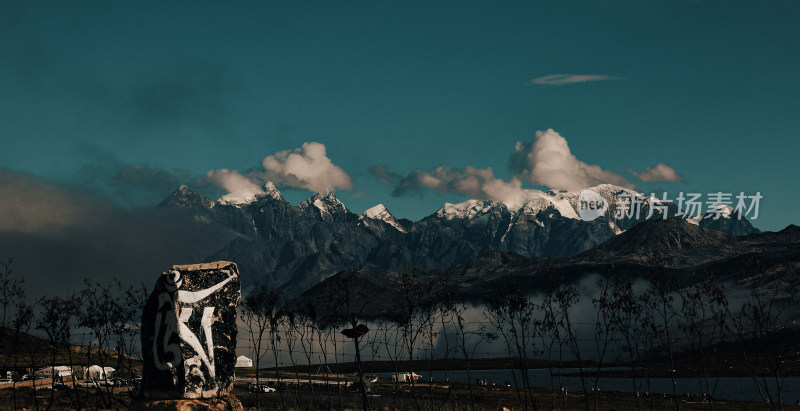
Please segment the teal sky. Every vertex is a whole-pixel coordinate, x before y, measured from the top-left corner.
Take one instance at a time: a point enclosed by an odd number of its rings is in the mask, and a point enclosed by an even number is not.
[[[553,129],[565,138],[577,160],[620,174],[645,191],[763,193],[756,227],[772,231],[800,221],[797,217],[800,138],[800,1],[703,1],[413,2],[214,2],[0,1],[0,168],[134,207],[158,202],[182,183],[191,185],[212,169],[258,170],[264,157],[314,141],[325,145],[328,158],[352,179],[352,188],[335,192],[356,213],[382,202],[397,216],[416,220],[434,212],[444,202],[462,202],[468,195],[428,190],[398,196],[368,170],[381,163],[400,176],[441,166],[490,168],[505,181],[514,177],[507,166],[517,141],[530,142],[538,130]],[[684,182],[642,182],[627,170],[641,171],[664,162],[685,178]],[[557,85],[532,82],[556,74],[573,75],[572,80],[593,79]],[[282,191],[294,204],[312,195],[308,190],[282,186]],[[119,178],[125,169],[147,170],[146,177]],[[201,185],[209,196],[220,193]]]

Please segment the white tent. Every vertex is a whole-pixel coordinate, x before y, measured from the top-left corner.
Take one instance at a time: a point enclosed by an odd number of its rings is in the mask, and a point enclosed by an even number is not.
[[[238,368],[252,368],[253,364],[252,360],[244,356],[238,356],[236,362],[235,367]]]
[[[101,367],[98,365],[93,365],[88,368],[87,378],[91,380],[104,380],[110,378],[112,378],[115,371],[114,367]]]

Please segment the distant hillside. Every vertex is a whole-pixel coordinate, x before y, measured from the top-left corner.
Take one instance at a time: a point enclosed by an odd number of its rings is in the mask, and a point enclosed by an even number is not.
[[[51,365],[52,361],[52,345],[46,340],[24,332],[18,333],[14,330],[6,327],[0,327],[0,368],[39,368]],[[83,365],[87,364],[87,357],[88,347],[84,345],[71,345],[67,346],[59,345],[56,349],[55,365],[79,364]],[[119,355],[116,351],[104,349],[102,351],[106,359],[106,365],[113,366],[118,362]],[[135,368],[141,361],[127,355],[121,355],[122,362],[127,366],[128,360],[132,360]],[[97,364],[99,360],[97,347],[92,347],[91,364]]]
[[[705,272],[712,272],[719,280],[730,284],[729,290],[746,290],[755,278],[764,287],[775,287],[792,275],[800,274],[800,227],[792,225],[779,232],[758,233],[739,237],[700,227],[684,220],[674,219],[658,219],[641,223],[592,249],[565,258],[527,258],[513,253],[491,251],[445,270],[417,270],[397,269],[376,273],[354,270],[342,271],[305,292],[298,299],[299,304],[319,305],[331,300],[330,295],[341,289],[342,281],[352,277],[362,293],[368,295],[369,315],[378,316],[391,312],[404,273],[413,276],[415,280],[433,291],[449,290],[465,300],[478,303],[487,301],[512,285],[531,294],[543,291],[547,285],[548,272],[556,273],[562,281],[573,282],[592,274],[610,274],[628,277],[668,281],[678,287],[685,286]]]

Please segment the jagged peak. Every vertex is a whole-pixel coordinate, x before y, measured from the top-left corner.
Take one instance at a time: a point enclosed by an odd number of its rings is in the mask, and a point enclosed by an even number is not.
[[[612,184],[607,183],[603,183],[592,187],[587,187],[586,189],[594,191],[600,194],[604,193],[608,193],[617,194],[615,193],[625,192],[629,194],[639,194],[635,190],[628,188]],[[579,190],[579,192],[583,190]]]
[[[366,218],[384,221],[388,224],[394,227],[398,230],[402,232],[406,232],[406,230],[399,224],[395,218],[383,204],[379,204],[365,211],[362,215],[362,219]]]
[[[249,193],[229,193],[221,197],[217,202],[217,203],[225,205],[231,205],[239,207],[246,206],[261,201],[262,199],[269,198],[277,200],[286,201],[273,182],[268,181],[261,191]]]
[[[299,208],[304,209],[308,209],[313,206],[320,210],[321,213],[326,214],[324,213],[330,214],[336,212],[344,212],[348,211],[345,205],[336,197],[334,193],[329,191],[325,193],[316,193],[299,205]]]
[[[384,204],[379,204],[366,210],[362,215],[369,218],[378,219],[382,219],[387,213],[390,217],[392,215],[388,210]]]
[[[281,193],[273,182],[267,181],[264,187],[264,193],[258,196],[267,196],[272,198],[276,200],[285,200]]]
[[[258,194],[251,194],[243,195],[236,193],[227,193],[215,202],[222,205],[245,206],[251,204],[257,200]]]
[[[213,203],[207,198],[202,196],[196,191],[185,185],[181,185],[171,194],[160,203],[160,206],[187,207],[198,207],[209,208],[213,206]]]
[[[723,204],[715,204],[709,207],[709,211],[704,214],[701,218],[702,219],[714,218],[716,215],[718,219],[719,218],[724,218],[726,219],[734,217],[739,214],[734,208],[729,205]]]
[[[458,219],[471,218],[485,214],[497,206],[502,206],[502,204],[487,200],[470,199],[464,202],[455,204],[450,203],[446,203],[434,214],[438,217],[448,219],[460,218]]]

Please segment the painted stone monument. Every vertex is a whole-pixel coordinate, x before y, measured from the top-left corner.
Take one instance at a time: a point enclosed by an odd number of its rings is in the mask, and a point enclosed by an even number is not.
[[[220,261],[211,263],[175,266],[161,275],[143,310],[142,329],[143,370],[141,396],[144,401],[171,400],[208,400],[214,403],[226,397],[232,388],[236,361],[237,309],[241,295],[241,286],[237,267],[235,263]]]

